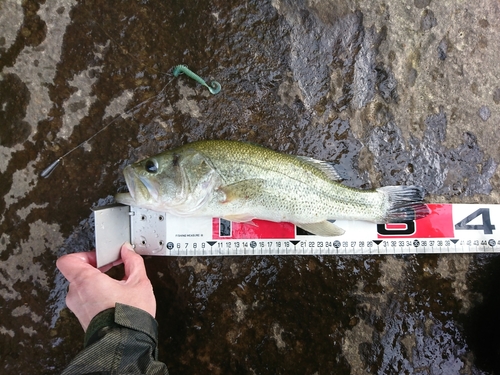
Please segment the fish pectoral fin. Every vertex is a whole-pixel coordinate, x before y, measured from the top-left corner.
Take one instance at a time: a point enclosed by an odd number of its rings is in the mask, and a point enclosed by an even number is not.
[[[228,220],[234,222],[243,223],[254,226],[258,227],[258,225],[252,220],[255,219],[255,216],[250,214],[236,214],[234,215],[229,215],[223,216],[223,219]]]
[[[326,220],[321,222],[315,223],[309,223],[303,224],[305,223],[295,224],[295,225],[313,234],[321,236],[339,236],[345,233],[345,230]]]
[[[247,200],[251,199],[262,192],[264,187],[265,181],[264,179],[256,178],[254,179],[249,179],[240,181],[232,184],[219,187],[219,190],[223,192],[223,197],[221,197],[221,203],[226,203],[233,202],[236,200]]]

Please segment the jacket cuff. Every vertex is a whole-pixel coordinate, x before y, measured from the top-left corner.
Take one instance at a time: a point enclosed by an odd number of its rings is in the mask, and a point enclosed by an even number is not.
[[[107,309],[97,314],[91,321],[85,334],[84,343],[84,347],[91,345],[106,335],[111,329],[119,327],[124,327],[147,334],[157,345],[158,327],[157,321],[150,314],[143,310],[132,306],[116,303],[114,308]]]
[[[101,338],[114,326],[115,326],[114,321],[115,308],[109,308],[97,314],[91,321],[85,333],[84,342],[84,347],[86,347],[97,341]]]
[[[158,324],[154,317],[144,310],[131,306],[119,303],[115,303],[115,307],[114,322],[120,326],[135,330],[147,334],[157,345],[158,328]]]

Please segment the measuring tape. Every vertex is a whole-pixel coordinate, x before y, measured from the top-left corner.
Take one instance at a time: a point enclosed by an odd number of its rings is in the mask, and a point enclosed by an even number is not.
[[[180,218],[169,214],[131,206],[118,205],[101,207],[94,210],[97,259],[98,267],[119,259],[120,246],[127,241],[133,244],[136,252],[143,255],[176,256],[290,255],[378,255],[403,254],[495,253],[500,253],[500,205],[454,204],[428,204],[431,214],[419,220],[387,224],[375,224],[367,222],[338,220],[334,223],[347,231],[340,237],[323,237],[310,234],[290,223],[278,223],[254,219],[251,223],[237,223],[217,218]],[[499,227],[497,232],[495,222]]]

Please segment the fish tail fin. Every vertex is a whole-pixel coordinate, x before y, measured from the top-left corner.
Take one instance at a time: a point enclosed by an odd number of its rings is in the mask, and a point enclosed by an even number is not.
[[[423,188],[419,186],[390,186],[386,187],[378,188],[377,191],[387,196],[388,208],[383,218],[383,223],[398,222],[416,220],[425,217],[430,213],[430,209],[423,202],[425,192]]]

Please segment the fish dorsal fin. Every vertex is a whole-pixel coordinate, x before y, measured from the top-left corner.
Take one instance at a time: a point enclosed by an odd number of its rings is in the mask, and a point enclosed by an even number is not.
[[[339,181],[343,180],[343,179],[333,165],[327,162],[315,159],[310,157],[304,156],[296,156],[297,158],[306,163],[320,170],[324,173],[331,179],[335,181]]]

